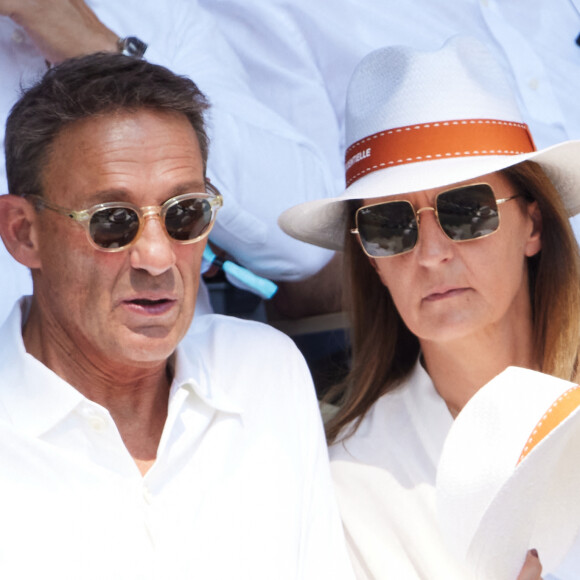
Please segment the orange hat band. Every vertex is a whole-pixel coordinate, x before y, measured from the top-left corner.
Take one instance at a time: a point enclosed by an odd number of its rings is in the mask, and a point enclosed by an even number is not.
[[[345,156],[346,178],[347,186],[369,173],[392,166],[400,165],[423,161],[462,157],[492,155],[514,155],[532,152],[536,149],[526,124],[487,119],[465,119],[407,126],[377,133],[356,142],[348,148]]]
[[[580,406],[580,386],[576,385],[565,392],[552,404],[537,424],[530,436],[525,446],[517,463],[518,464],[527,456],[534,447],[562,422],[575,410]]]

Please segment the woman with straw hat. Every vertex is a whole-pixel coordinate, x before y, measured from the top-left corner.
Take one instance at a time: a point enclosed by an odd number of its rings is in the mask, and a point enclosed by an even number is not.
[[[286,211],[280,218],[281,228],[298,239],[344,252],[352,339],[352,368],[346,380],[329,395],[340,409],[327,425],[334,479],[355,567],[360,578],[435,579],[469,579],[464,565],[453,557],[441,538],[435,515],[435,477],[443,443],[455,417],[475,392],[508,366],[524,367],[576,381],[580,330],[580,272],[578,248],[567,218],[580,211],[580,142],[566,142],[538,152],[519,112],[509,85],[484,46],[471,39],[457,37],[435,52],[422,52],[403,47],[380,48],[363,59],[352,77],[347,99],[346,191],[339,197],[306,203]],[[533,561],[520,577],[539,577]]]

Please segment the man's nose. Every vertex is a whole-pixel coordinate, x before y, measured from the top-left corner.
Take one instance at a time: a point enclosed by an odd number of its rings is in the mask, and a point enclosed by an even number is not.
[[[169,239],[164,226],[159,216],[155,214],[145,215],[143,228],[139,238],[131,248],[131,266],[136,269],[144,270],[154,276],[159,276],[168,270],[175,264],[176,258],[173,246],[173,242]]]

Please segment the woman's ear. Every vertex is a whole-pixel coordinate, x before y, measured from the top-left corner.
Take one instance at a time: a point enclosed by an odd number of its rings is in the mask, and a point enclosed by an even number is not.
[[[32,269],[40,267],[38,248],[38,241],[36,229],[36,213],[34,207],[23,197],[9,194],[0,196],[0,235],[9,253],[20,263]]]
[[[526,257],[531,257],[537,254],[541,250],[542,246],[541,236],[542,232],[542,216],[536,200],[532,202],[527,204],[527,209],[528,215],[531,221],[532,227],[530,234],[526,242],[525,253]]]

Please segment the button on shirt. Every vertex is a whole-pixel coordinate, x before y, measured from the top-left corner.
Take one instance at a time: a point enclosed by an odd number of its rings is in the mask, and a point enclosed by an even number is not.
[[[330,480],[326,450],[314,392],[305,363],[289,339],[265,325],[214,315],[201,317],[176,352],[175,377],[170,391],[168,414],[155,463],[143,478],[128,452],[108,411],[85,397],[25,351],[21,337],[21,313],[18,305],[0,331],[0,452],[0,578],[21,579],[192,579],[333,579],[352,578]]]

